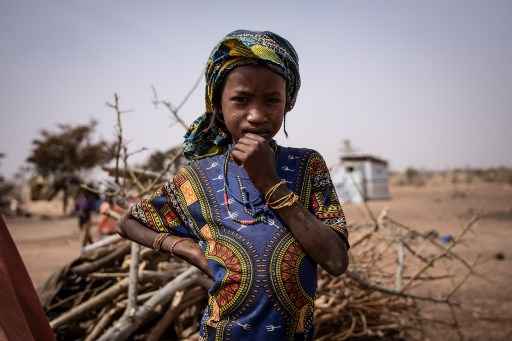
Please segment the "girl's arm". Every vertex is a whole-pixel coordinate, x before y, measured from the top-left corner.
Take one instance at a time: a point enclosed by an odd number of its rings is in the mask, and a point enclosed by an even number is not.
[[[299,201],[291,206],[276,210],[276,212],[288,228],[310,257],[329,273],[336,276],[345,272],[348,266],[347,244],[342,239],[333,229],[319,220],[303,206]],[[272,197],[279,198],[291,192],[287,187],[281,186]]]
[[[168,236],[164,241],[162,245],[162,250],[169,252],[171,252],[171,248],[174,243],[179,240],[184,240],[178,242],[175,246],[173,251],[175,255],[193,265],[197,267],[209,276],[212,277],[206,258],[196,242],[192,239],[175,236]],[[120,224],[120,230],[119,234],[123,237],[153,249],[153,243],[159,234],[143,225],[136,220],[127,215],[123,217],[123,218]]]
[[[276,212],[287,226],[308,255],[328,272],[333,275],[339,275],[346,271],[348,264],[347,244],[333,229],[319,220],[298,202],[290,206],[276,210]],[[265,193],[280,180],[277,174],[273,152],[268,143],[263,137],[248,133],[237,142],[231,153],[234,160],[243,166],[260,192]],[[286,186],[280,186],[272,197],[273,201],[291,192]]]

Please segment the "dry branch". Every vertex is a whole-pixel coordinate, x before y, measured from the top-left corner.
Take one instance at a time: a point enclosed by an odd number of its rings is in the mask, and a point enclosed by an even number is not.
[[[111,287],[100,294],[83,303],[64,314],[55,319],[50,322],[50,326],[54,329],[64,324],[72,322],[78,319],[83,315],[93,310],[98,309],[111,302],[117,295],[125,290],[128,286],[128,279],[125,279]]]
[[[137,299],[139,276],[140,245],[134,242],[131,242],[131,254],[130,265],[129,280],[128,303],[127,308],[125,313],[129,315],[133,315],[137,308]]]
[[[122,259],[130,250],[130,243],[123,243],[125,244],[118,248],[108,255],[97,260],[97,261],[86,263],[73,267],[71,270],[77,274],[82,275],[93,272],[114,262],[117,260]]]
[[[103,247],[117,242],[124,239],[121,236],[116,234],[105,238],[98,241],[94,243],[89,244],[84,247],[82,251],[82,257],[85,257],[87,253]]]
[[[155,295],[151,298],[134,313],[133,316],[125,316],[104,334],[98,341],[102,341],[115,340],[120,341],[128,339],[133,332],[143,323],[146,318],[153,313],[156,306],[166,304],[175,292],[194,283],[199,272],[198,268],[191,267],[166,285]]]
[[[196,288],[187,292],[187,294],[181,299],[181,303],[176,305],[171,304],[171,305],[163,316],[160,320],[151,331],[146,341],[159,341],[164,333],[179,315],[183,311],[189,307],[198,303],[207,298],[206,293],[203,289]]]

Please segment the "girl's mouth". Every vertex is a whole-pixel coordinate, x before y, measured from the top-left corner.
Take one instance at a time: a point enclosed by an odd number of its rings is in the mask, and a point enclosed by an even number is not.
[[[243,135],[250,133],[261,136],[262,137],[266,139],[270,139],[272,136],[271,132],[267,130],[253,129],[255,130],[250,129],[252,130],[244,130],[242,131]]]

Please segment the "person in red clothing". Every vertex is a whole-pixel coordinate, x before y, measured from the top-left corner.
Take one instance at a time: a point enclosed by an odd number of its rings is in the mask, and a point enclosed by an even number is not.
[[[99,237],[111,235],[116,233],[118,223],[117,215],[120,216],[124,214],[125,210],[119,206],[113,201],[112,197],[107,197],[101,204],[99,209],[101,216],[98,223],[98,233]]]

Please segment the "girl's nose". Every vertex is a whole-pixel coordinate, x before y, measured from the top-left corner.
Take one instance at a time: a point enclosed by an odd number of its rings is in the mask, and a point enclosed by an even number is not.
[[[258,106],[252,106],[248,112],[247,119],[248,123],[258,124],[265,123],[268,119],[267,115],[264,109]]]

